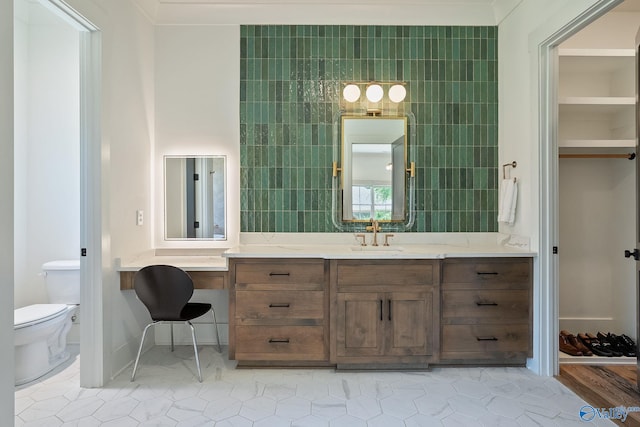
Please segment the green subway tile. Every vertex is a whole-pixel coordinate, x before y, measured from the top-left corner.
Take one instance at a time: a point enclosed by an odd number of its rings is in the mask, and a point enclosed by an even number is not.
[[[497,172],[497,31],[495,27],[343,26],[250,26],[241,26],[240,60],[241,72],[240,92],[241,186],[241,231],[335,232],[331,220],[331,190],[330,163],[333,158],[333,116],[340,107],[341,82],[375,79],[406,80],[409,91],[407,102],[417,119],[417,204],[420,208],[413,231],[495,231]]]

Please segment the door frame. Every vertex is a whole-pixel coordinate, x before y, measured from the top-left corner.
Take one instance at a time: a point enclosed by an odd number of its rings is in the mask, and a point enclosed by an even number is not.
[[[90,388],[103,386],[108,377],[105,360],[105,318],[104,311],[105,291],[102,278],[103,265],[110,265],[103,260],[102,240],[103,230],[102,212],[103,208],[102,173],[103,168],[101,130],[101,96],[102,42],[100,29],[63,0],[41,0],[40,3],[68,23],[79,32],[79,68],[80,106],[79,110],[80,162],[80,247],[80,275],[82,284],[80,302],[82,309],[82,320],[80,324],[80,386]]]
[[[540,303],[540,374],[556,376],[559,371],[558,343],[559,325],[559,260],[553,250],[559,246],[559,199],[558,195],[559,181],[558,158],[558,114],[557,95],[559,78],[557,48],[565,40],[620,4],[624,0],[600,0],[543,41],[538,47],[539,63],[538,67],[539,81],[538,97],[540,102],[539,119],[538,123],[539,143],[540,233],[539,238],[540,294],[539,299]]]

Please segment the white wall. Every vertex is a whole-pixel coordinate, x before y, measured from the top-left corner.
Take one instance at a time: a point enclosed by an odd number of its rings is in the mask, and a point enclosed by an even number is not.
[[[14,102],[13,95],[14,89],[13,26],[13,0],[0,0],[0,59],[0,125],[0,197],[3,201],[0,205],[0,251],[3,255],[0,259],[0,288],[3,296],[0,300],[0,339],[5,343],[13,341],[13,283],[14,279],[13,268],[14,233],[13,190],[14,178],[13,174]],[[0,349],[0,366],[4,367],[0,372],[0,425],[9,426],[14,424],[14,370],[6,368],[14,366],[14,348],[10,345],[2,345]]]
[[[143,226],[136,226],[136,209],[143,209],[147,214],[152,210],[151,159],[154,125],[154,82],[153,59],[154,50],[153,27],[139,9],[128,0],[69,0],[68,4],[99,28],[101,43],[101,142],[101,217],[102,225],[101,248],[103,309],[101,315],[105,354],[103,374],[107,380],[134,359],[143,326],[149,319],[147,312],[131,292],[122,292],[119,288],[119,277],[115,269],[115,258],[132,256],[151,247],[152,219],[148,215]]]
[[[77,30],[38,3],[18,1],[17,5],[23,12],[16,25],[16,116],[15,207],[15,307],[21,307],[30,304],[47,302],[48,297],[41,272],[43,262],[60,259],[77,259],[79,255],[80,210],[79,145],[79,39]]]
[[[238,244],[240,228],[239,220],[240,202],[239,92],[240,78],[240,37],[239,26],[160,26],[156,27],[156,61],[155,106],[156,116],[153,187],[154,201],[154,247],[230,247]],[[227,159],[227,241],[208,241],[194,242],[166,241],[164,237],[163,158],[167,155],[224,155]]]
[[[563,250],[559,252],[560,272],[560,328],[569,330],[573,333],[602,331],[635,336],[635,264],[623,258],[623,249],[635,247],[635,198],[629,196],[635,194],[635,162],[622,159],[561,159],[559,168],[560,224],[560,246]]]

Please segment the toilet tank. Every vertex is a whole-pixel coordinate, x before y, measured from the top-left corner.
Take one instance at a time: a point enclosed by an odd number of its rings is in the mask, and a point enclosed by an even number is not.
[[[80,260],[57,260],[44,263],[42,266],[43,273],[49,298],[49,303],[68,304],[80,304]]]

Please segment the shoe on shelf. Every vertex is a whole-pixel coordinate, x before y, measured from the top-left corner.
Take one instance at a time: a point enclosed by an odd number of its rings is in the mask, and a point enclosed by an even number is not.
[[[631,338],[624,334],[620,335],[617,335],[609,333],[608,334],[611,338],[609,339],[615,341],[618,345],[618,351],[622,352],[624,356],[629,357],[636,357],[637,352],[637,348],[635,342]]]
[[[623,356],[623,352],[617,341],[612,337],[616,337],[609,333],[607,335],[600,333],[602,332],[597,332],[597,339],[607,348],[611,351],[614,357],[619,357]]]
[[[565,330],[561,330],[560,335],[566,338],[566,341],[572,346],[582,353],[583,356],[592,356],[593,354],[591,350],[587,347],[574,335]]]
[[[577,338],[597,356],[612,357],[613,353],[608,349],[594,336],[590,334],[586,333],[579,333]]]
[[[568,354],[572,356],[582,356],[583,354],[582,352],[572,345],[568,341],[567,337],[560,334],[559,337],[559,349],[564,353]]]

